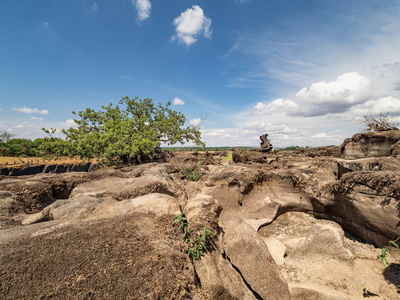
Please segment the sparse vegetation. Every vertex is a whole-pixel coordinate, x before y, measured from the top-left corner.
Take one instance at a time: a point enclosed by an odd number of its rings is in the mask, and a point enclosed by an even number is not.
[[[281,219],[280,221],[279,219],[278,226],[280,227],[284,227],[288,225],[289,224],[285,221]]]
[[[190,180],[193,181],[197,181],[200,179],[202,170],[202,166],[203,162],[201,161],[192,167],[187,167],[182,164],[181,165],[181,169],[183,174],[185,178]]]
[[[285,151],[296,151],[302,149],[308,149],[312,147],[308,146],[303,147],[299,146],[287,146],[289,147],[282,148],[278,148],[277,147],[276,152]]]
[[[397,251],[393,249],[389,248],[383,248],[380,255],[377,255],[377,259],[380,259],[385,266],[388,267],[387,254],[389,252],[393,252],[397,254],[400,254],[400,252]],[[395,249],[400,249],[398,242],[398,241],[400,238],[400,237],[393,241],[389,241],[389,245],[393,247],[395,247]]]
[[[221,158],[222,162],[232,160],[232,154],[228,154],[227,156],[222,158],[222,160]]]
[[[388,116],[389,112],[385,114],[381,112],[379,116],[368,115],[364,116],[364,120],[363,123],[365,123],[365,127],[364,131],[382,131],[395,130],[399,130],[400,124],[398,123],[393,122],[391,117]]]
[[[181,214],[175,215],[174,218],[173,224],[179,223],[179,229],[182,229],[183,233],[183,237],[185,241],[188,245],[187,249],[185,251],[191,258],[197,260],[201,258],[205,253],[210,246],[211,238],[214,234],[213,232],[205,228],[203,228],[202,232],[197,238],[193,239],[192,235],[194,231],[188,228],[189,224],[186,218],[182,212]]]

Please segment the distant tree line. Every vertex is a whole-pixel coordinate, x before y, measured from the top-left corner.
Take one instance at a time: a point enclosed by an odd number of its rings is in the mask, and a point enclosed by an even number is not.
[[[48,137],[42,138],[38,138],[34,140],[26,139],[12,138],[13,135],[8,136],[9,138],[5,139],[3,136],[4,132],[0,134],[0,156],[15,157],[36,157],[34,156],[45,157],[66,156],[69,154],[67,145],[66,141],[60,138]]]

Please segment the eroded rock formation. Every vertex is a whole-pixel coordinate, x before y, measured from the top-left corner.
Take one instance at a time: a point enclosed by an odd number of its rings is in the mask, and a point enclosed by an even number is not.
[[[267,152],[267,153],[272,151],[273,147],[268,138],[268,134],[265,134],[260,136],[261,144],[260,142],[261,151],[263,152]]]
[[[391,130],[387,131],[373,132],[357,133],[351,138],[346,139],[341,146],[341,152],[342,158],[347,159],[357,159],[373,157],[379,157],[390,156],[392,153],[396,155],[398,154],[398,146],[397,144],[400,140],[400,130]]]
[[[0,181],[0,297],[18,299],[37,297],[70,298],[199,299],[363,299],[363,293],[370,292],[386,299],[398,299],[399,282],[396,267],[386,268],[376,257],[382,247],[390,240],[400,236],[399,218],[400,184],[398,178],[400,164],[395,157],[368,158],[349,160],[338,157],[339,147],[332,146],[315,149],[264,154],[260,152],[233,151],[233,162],[222,161],[216,154],[202,169],[200,180],[196,182],[185,179],[181,171],[181,164],[197,164],[205,158],[187,153],[177,154],[166,162],[116,168],[101,169],[90,173],[41,174],[17,177],[2,177]],[[200,260],[191,260],[185,252],[187,248],[179,228],[172,225],[173,215],[184,213],[195,236],[201,234],[204,227],[215,233],[208,251]]]

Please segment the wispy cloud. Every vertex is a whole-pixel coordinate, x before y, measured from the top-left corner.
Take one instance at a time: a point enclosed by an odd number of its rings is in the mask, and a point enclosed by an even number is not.
[[[274,88],[273,93],[278,94],[280,90],[292,92],[313,82],[331,80],[344,73],[353,71],[368,75],[371,79],[374,87],[382,90],[390,84],[396,84],[400,87],[400,76],[399,67],[394,66],[399,63],[400,41],[398,15],[400,9],[391,11],[387,10],[367,13],[360,18],[359,5],[352,10],[350,6],[334,19],[338,26],[332,26],[329,22],[311,31],[301,26],[292,29],[285,34],[278,35],[285,27],[274,30],[259,30],[234,32],[235,40],[231,48],[226,51],[220,58],[242,75],[227,79],[227,87],[239,87],[254,86],[252,75],[255,73],[264,75],[264,82],[273,82]],[[386,73],[391,75],[386,75],[384,81],[382,77]],[[268,88],[264,84],[264,89]]]
[[[38,117],[32,117],[34,116],[30,117],[30,119],[35,120],[40,120],[40,121],[44,120],[44,118]]]
[[[49,114],[49,111],[47,110],[40,110],[36,108],[28,108],[24,106],[25,107],[19,108],[10,108],[18,112],[29,114],[41,114],[45,115]]]
[[[92,10],[94,11],[98,11],[98,7],[97,3],[93,3],[91,7]]]
[[[177,40],[182,43],[185,43],[188,47],[197,41],[197,37],[203,34],[207,38],[211,38],[212,31],[211,28],[212,21],[204,15],[203,9],[197,5],[193,5],[192,7],[181,13],[179,17],[175,18],[173,22],[176,30],[176,35],[172,36],[172,40]]]
[[[140,21],[142,21],[150,17],[151,9],[152,6],[150,0],[132,0],[132,4],[135,5],[135,6],[137,13],[139,22]]]

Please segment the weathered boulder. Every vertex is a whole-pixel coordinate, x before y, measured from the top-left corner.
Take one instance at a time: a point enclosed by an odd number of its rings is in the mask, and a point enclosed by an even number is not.
[[[237,148],[233,151],[232,156],[232,158],[233,162],[238,163],[269,163],[272,159],[268,159],[267,155],[264,153],[257,150],[258,151],[245,151],[245,150],[241,148]]]
[[[334,162],[333,164],[333,168],[334,172],[337,177],[337,179],[341,179],[341,178],[345,173],[358,171],[378,171],[382,169],[382,161],[378,158],[363,158],[365,159],[345,160],[341,159]]]
[[[86,219],[97,219],[114,217],[131,213],[152,213],[157,216],[168,215],[175,215],[180,213],[180,209],[174,197],[164,194],[152,193],[127,200],[119,201],[108,199],[98,205],[90,214]]]
[[[279,215],[289,211],[300,211],[307,212],[313,210],[312,201],[302,190],[296,188],[292,176],[296,176],[291,172],[274,172],[269,173],[269,176],[263,176],[264,180],[265,180],[263,184],[253,186],[247,194],[243,195],[242,208],[242,213],[247,223],[253,226],[258,226],[257,230],[262,226],[267,225]]]
[[[196,273],[200,280],[201,285],[210,295],[212,299],[244,299],[248,300],[253,299],[257,299],[251,290],[247,286],[240,274],[228,260],[223,258],[218,251],[213,251],[206,255],[200,260],[194,261]]]
[[[149,166],[146,170],[142,172],[140,177],[128,178],[113,177],[103,178],[84,183],[76,187],[71,193],[70,197],[75,197],[80,194],[105,195],[117,200],[124,200],[133,198],[150,193],[163,193],[172,196],[179,196],[181,192],[174,183],[168,174],[166,173],[164,169],[153,166]]]
[[[390,153],[393,157],[399,157],[400,155],[400,141],[396,143],[391,146]]]
[[[232,158],[233,162],[238,163],[244,163],[248,161],[248,152],[241,148],[237,148],[233,151],[232,156]]]
[[[375,245],[383,247],[390,239],[394,239],[400,236],[400,213],[399,209],[400,195],[400,182],[398,172],[394,171],[371,171],[369,172],[353,172],[344,174],[341,180],[333,186],[334,200],[329,206],[325,206],[324,210],[320,216],[334,216],[334,220],[338,222],[346,229],[365,240],[374,243]]]
[[[22,222],[23,225],[27,225],[50,220],[58,220],[67,221],[83,219],[99,219],[110,218],[133,213],[151,213],[158,216],[167,215],[175,215],[179,213],[180,209],[174,198],[168,195],[164,194],[153,193],[131,199],[119,201],[105,197],[96,197],[89,194],[81,195],[68,199],[62,200],[58,200],[37,213],[27,215]]]
[[[287,260],[287,263],[293,265],[304,263],[305,260],[309,264],[327,264],[329,262],[337,264],[342,263],[350,266],[354,266],[354,255],[350,245],[345,243],[344,238],[344,233],[341,227],[336,223],[328,221],[321,221],[311,227],[305,240],[298,243],[294,249],[291,252]]]
[[[362,158],[375,157],[390,156],[394,150],[392,150],[392,146],[396,144],[400,139],[400,130],[389,130],[391,131],[373,132],[357,133],[351,138],[346,139],[341,146],[341,154],[342,158],[347,159],[358,159]]]
[[[312,157],[329,156],[334,157],[341,157],[340,147],[332,145],[333,146],[327,146],[311,148],[308,149],[306,148],[298,150],[299,153],[303,153],[307,156]]]
[[[225,216],[221,225],[225,233],[223,237],[223,246],[226,256],[233,266],[240,271],[243,278],[252,290],[254,294],[263,299],[290,299],[288,287],[268,249],[262,238],[252,228],[239,218],[234,216]],[[251,267],[256,265],[257,268]]]

